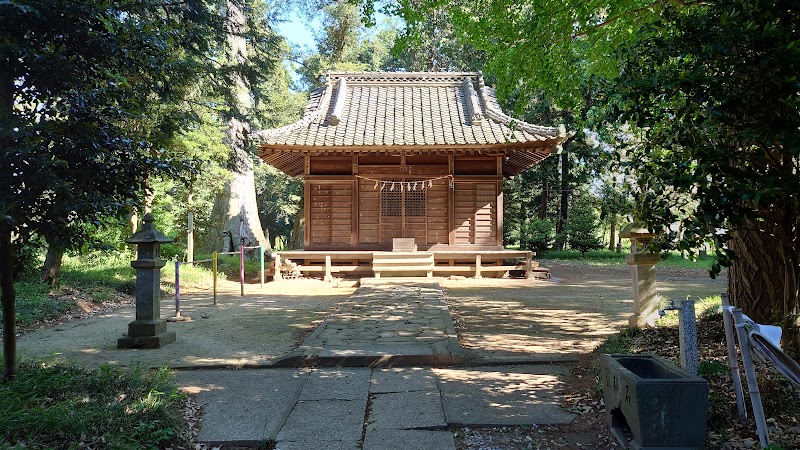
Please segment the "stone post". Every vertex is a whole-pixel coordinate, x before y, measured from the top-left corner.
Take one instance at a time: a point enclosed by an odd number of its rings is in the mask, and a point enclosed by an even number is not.
[[[626,262],[631,268],[633,291],[633,314],[628,318],[629,326],[636,327],[653,326],[658,313],[658,306],[659,300],[656,289],[656,281],[655,266],[660,260],[660,255],[644,251],[650,240],[656,235],[647,231],[646,224],[635,222],[626,226],[620,233],[620,237],[631,239],[631,254],[625,255]]]
[[[136,320],[128,324],[128,335],[118,340],[118,348],[158,348],[175,341],[176,335],[174,331],[167,331],[167,322],[160,317],[160,270],[165,265],[165,261],[160,259],[160,244],[173,242],[154,227],[154,217],[148,213],[143,220],[143,227],[125,242],[131,244],[137,244],[137,259],[131,262],[131,266],[136,269]]]
[[[683,368],[696,375],[699,368],[699,353],[698,348],[697,325],[695,313],[695,303],[688,296],[687,299],[682,301],[678,312],[679,318],[680,363]]]

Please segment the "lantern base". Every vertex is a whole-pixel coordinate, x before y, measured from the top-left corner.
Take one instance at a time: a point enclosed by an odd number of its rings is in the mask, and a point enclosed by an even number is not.
[[[118,348],[123,349],[150,349],[159,348],[175,341],[176,339],[176,333],[173,331],[166,331],[166,332],[153,336],[140,336],[134,337],[128,336],[118,339]]]

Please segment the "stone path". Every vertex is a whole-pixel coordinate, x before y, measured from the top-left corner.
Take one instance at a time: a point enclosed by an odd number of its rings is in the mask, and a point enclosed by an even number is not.
[[[453,322],[439,282],[424,282],[402,279],[393,281],[369,279],[363,279],[361,286],[352,296],[337,305],[337,309],[305,340],[296,353],[279,360],[275,364],[282,367],[315,366],[357,366],[384,367],[418,365],[447,365],[463,363],[475,356],[459,346]]]
[[[205,412],[199,440],[211,444],[242,445],[254,446],[273,440],[278,450],[303,449],[354,449],[362,442],[364,450],[402,449],[406,450],[455,449],[449,426],[467,427],[569,423],[575,416],[559,408],[557,391],[567,371],[557,365],[533,365],[497,368],[374,368],[262,369],[230,372],[207,370],[177,372],[177,382],[189,392],[195,393]]]
[[[558,406],[558,389],[568,372],[561,366],[547,364],[494,367],[464,367],[474,356],[459,346],[454,326],[441,288],[436,281],[412,281],[363,280],[360,288],[338,306],[303,343],[296,354],[281,359],[270,369],[238,371],[202,370],[177,372],[177,381],[184,389],[196,395],[204,410],[200,441],[212,444],[256,446],[274,440],[277,450],[310,449],[419,450],[441,450],[456,449],[450,427],[466,427],[568,423],[575,417]]]

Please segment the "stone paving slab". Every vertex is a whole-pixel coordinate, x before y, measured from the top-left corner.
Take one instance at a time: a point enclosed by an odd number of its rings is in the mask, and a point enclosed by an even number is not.
[[[180,371],[176,373],[176,383],[189,393],[195,394],[198,402],[203,408],[203,421],[198,440],[212,445],[220,444],[250,446],[258,445],[274,438],[278,433],[296,402],[311,371],[303,369],[274,369],[272,370],[248,370],[234,371],[212,370]]]
[[[367,426],[367,435],[376,430],[392,429],[399,430],[426,429],[445,429],[447,425],[442,407],[442,399],[439,390],[431,391],[418,391],[376,394],[371,397],[371,409]]]
[[[399,368],[395,369],[375,369],[372,373],[370,388],[370,393],[374,394],[400,392],[428,391],[438,390],[437,382],[435,376],[431,368]]]
[[[311,373],[298,398],[299,401],[329,400],[361,400],[367,398],[364,391],[365,386],[369,386],[371,374],[371,370],[367,368],[343,368],[341,369],[335,369],[315,370]]]
[[[463,363],[475,357],[472,353],[462,348],[458,343],[456,330],[440,285],[437,281],[407,281],[401,284],[389,282],[364,279],[361,286],[352,296],[337,305],[336,309],[306,338],[295,354],[286,356],[275,363],[280,367],[346,366],[387,367],[425,365],[447,365]]]
[[[546,365],[533,366],[507,366],[500,368],[433,368],[442,396],[447,423],[452,426],[492,426],[570,423],[576,416],[559,407],[558,387],[563,383],[562,378],[568,375],[568,370],[562,366]]]
[[[428,368],[403,368],[401,369],[373,369],[369,390],[371,402],[365,429],[364,449],[380,450],[387,449],[425,450],[432,449],[455,449],[453,436],[448,432],[442,405],[442,399],[433,371]]]
[[[366,390],[362,399],[354,400],[327,400],[299,401],[288,416],[284,425],[275,438],[279,448],[287,442],[306,443],[306,449],[322,449],[329,448],[335,445],[353,449],[357,447],[362,435],[364,416],[367,404]]]
[[[448,431],[408,430],[400,430],[386,429],[367,434],[364,441],[363,450],[455,450],[456,448],[452,434]]]

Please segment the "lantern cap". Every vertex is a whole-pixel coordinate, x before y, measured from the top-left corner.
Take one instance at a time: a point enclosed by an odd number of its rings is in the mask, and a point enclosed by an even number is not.
[[[138,231],[125,241],[127,244],[164,243],[169,243],[174,241],[171,239],[166,236],[153,225],[154,217],[149,213],[144,216],[142,229]]]
[[[620,231],[619,236],[622,238],[630,239],[643,238],[651,238],[656,237],[659,233],[654,233],[649,230],[647,224],[643,222],[632,222],[627,225]]]

